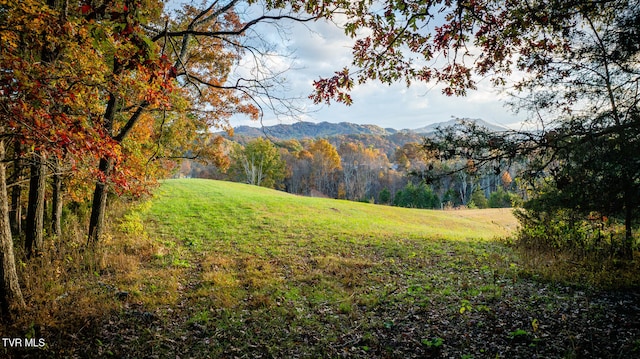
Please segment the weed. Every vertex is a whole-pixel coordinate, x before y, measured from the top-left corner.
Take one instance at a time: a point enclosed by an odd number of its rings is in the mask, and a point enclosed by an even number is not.
[[[433,337],[435,338],[427,339],[423,339],[422,338],[421,343],[429,348],[437,348],[441,347],[444,343],[444,339],[443,339],[439,337]]]
[[[177,259],[177,258],[172,261],[172,266],[176,267],[189,268],[191,267],[191,265],[189,261],[185,259]]]
[[[343,314],[347,314],[351,313],[353,309],[352,304],[348,301],[344,301],[339,304],[339,309],[338,307],[339,312]]]
[[[534,333],[538,331],[539,327],[539,322],[537,318],[534,318],[531,323],[532,329]]]
[[[513,340],[526,339],[530,336],[530,333],[527,331],[522,329],[518,329],[514,331],[508,333],[508,337]]]
[[[203,310],[198,312],[192,316],[188,319],[187,324],[196,324],[207,325],[211,319],[210,316],[211,314],[209,310]]]
[[[465,299],[466,300],[462,300],[461,305],[459,311],[460,314],[464,314],[466,312],[470,312],[472,309],[471,303],[470,301]]]

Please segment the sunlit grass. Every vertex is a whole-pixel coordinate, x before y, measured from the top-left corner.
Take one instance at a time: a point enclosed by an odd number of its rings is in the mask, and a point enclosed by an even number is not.
[[[175,303],[178,299],[174,291],[190,286],[187,297],[194,301],[205,301],[214,306],[232,308],[242,305],[253,307],[274,307],[288,301],[315,305],[332,303],[343,313],[351,312],[352,302],[369,301],[368,292],[388,285],[390,273],[415,278],[429,275],[421,272],[444,257],[463,255],[455,266],[461,266],[467,256],[495,263],[495,259],[485,258],[487,248],[495,246],[494,239],[506,236],[515,228],[516,222],[509,210],[483,210],[443,211],[410,209],[328,199],[302,197],[257,187],[227,182],[185,179],[166,181],[150,202],[125,218],[122,227],[137,232],[140,227],[135,223],[140,219],[144,224],[144,233],[134,233],[142,241],[150,241],[153,253],[145,265],[145,271],[157,270],[156,274],[135,275],[137,282],[123,277],[120,285],[130,289],[141,301],[154,305]]]
[[[170,180],[159,190],[148,215],[148,219],[162,225],[158,227],[160,234],[171,235],[188,243],[198,243],[202,241],[239,239],[245,241],[266,237],[277,240],[300,239],[311,236],[315,238],[344,238],[370,237],[389,238],[490,239],[507,235],[515,228],[516,222],[509,209],[450,211],[433,211],[374,205],[355,202],[296,196],[276,191],[234,183],[200,180]]]

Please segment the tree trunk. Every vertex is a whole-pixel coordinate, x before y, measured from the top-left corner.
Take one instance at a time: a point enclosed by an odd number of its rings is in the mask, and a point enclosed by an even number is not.
[[[113,166],[113,160],[104,158],[100,160],[99,169],[100,171],[105,174],[105,180],[96,182],[93,198],[91,215],[90,220],[88,241],[96,243],[102,235],[104,230],[104,221],[106,209],[108,190],[106,179],[109,176]]]
[[[58,238],[62,235],[61,223],[62,211],[63,207],[62,192],[62,177],[60,173],[60,161],[56,158],[54,161],[53,188],[52,201],[52,209],[51,218],[52,234]]]
[[[19,237],[22,233],[22,187],[19,183],[23,178],[23,168],[24,164],[22,158],[22,147],[19,141],[15,141],[14,148],[13,175],[13,180],[14,184],[11,190],[11,205],[9,213],[9,218],[12,234]]]
[[[26,307],[19,284],[16,268],[13,247],[13,241],[11,236],[9,216],[8,196],[6,184],[6,166],[4,160],[5,151],[4,146],[4,140],[0,139],[0,279],[0,307],[3,317],[11,317],[14,313],[18,313]]]
[[[45,207],[46,173],[45,159],[42,153],[36,153],[33,157],[33,162],[31,166],[31,173],[29,191],[29,200],[27,214],[25,244],[26,254],[29,259],[34,254],[38,255],[43,248],[44,240],[44,219]]]
[[[627,203],[625,210],[625,234],[624,253],[624,257],[629,260],[633,260],[634,253],[633,252],[633,247],[634,241],[632,229],[633,215],[633,210],[632,206]]]

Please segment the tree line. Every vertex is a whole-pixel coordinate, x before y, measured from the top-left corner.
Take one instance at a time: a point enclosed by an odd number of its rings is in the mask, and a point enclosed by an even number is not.
[[[239,143],[227,140],[228,165],[221,167],[200,165],[195,161],[186,161],[178,172],[179,176],[210,178],[234,181],[278,189],[291,193],[309,196],[317,196],[417,208],[456,208],[461,206],[474,208],[509,207],[522,201],[517,184],[512,177],[517,167],[479,171],[465,168],[467,160],[460,157],[444,161],[435,160],[420,142],[409,142],[395,148],[389,159],[384,148],[375,148],[348,137],[335,137],[314,139],[275,141],[261,137]],[[369,143],[373,142],[384,143],[384,141],[368,139]]]

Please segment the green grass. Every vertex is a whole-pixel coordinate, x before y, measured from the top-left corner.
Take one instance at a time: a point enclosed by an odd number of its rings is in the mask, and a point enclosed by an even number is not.
[[[166,181],[143,213],[148,234],[167,248],[166,253],[158,256],[162,265],[174,268],[195,268],[201,281],[196,295],[209,295],[216,305],[233,306],[254,292],[260,295],[253,300],[271,305],[280,300],[273,295],[297,298],[296,292],[310,291],[311,300],[335,302],[345,310],[349,305],[339,301],[350,297],[374,283],[385,283],[391,267],[408,276],[424,275],[418,272],[422,267],[438,262],[439,258],[463,254],[457,262],[439,264],[450,269],[463,268],[467,260],[485,262],[506,261],[504,254],[487,255],[487,248],[497,246],[492,240],[508,235],[515,226],[515,220],[509,210],[440,211],[408,209],[329,199],[302,197],[253,186],[227,182],[185,179]]]
[[[177,306],[182,325],[178,331],[191,332],[195,326],[220,341],[203,349],[210,356],[224,356],[234,352],[252,353],[252,347],[259,347],[269,356],[281,357],[293,353],[304,357],[333,356],[339,352],[330,344],[356,334],[364,339],[354,350],[365,352],[386,350],[377,341],[375,331],[396,329],[397,316],[412,308],[442,307],[445,313],[459,315],[461,302],[469,312],[501,296],[500,280],[510,281],[517,271],[511,251],[495,240],[509,235],[517,224],[509,209],[445,211],[409,209],[329,199],[303,197],[243,184],[205,180],[183,179],[164,181],[152,200],[124,218],[119,228],[138,233],[142,221],[145,233],[136,235],[154,252],[142,266],[128,276],[114,277],[115,285],[133,293],[132,299],[155,311],[175,318]],[[417,333],[416,343],[435,336],[428,332]],[[316,342],[301,347],[300,340]]]
[[[203,180],[171,180],[165,182],[158,192],[148,213],[149,220],[158,224],[159,233],[191,243],[198,243],[214,241],[236,241],[252,243],[256,240],[274,239],[280,242],[288,242],[312,238],[316,240],[350,240],[366,237],[381,239],[403,238],[416,239],[490,239],[507,235],[515,226],[515,220],[508,209],[453,211],[432,211],[373,205],[355,202],[296,196],[277,191],[235,183]]]

